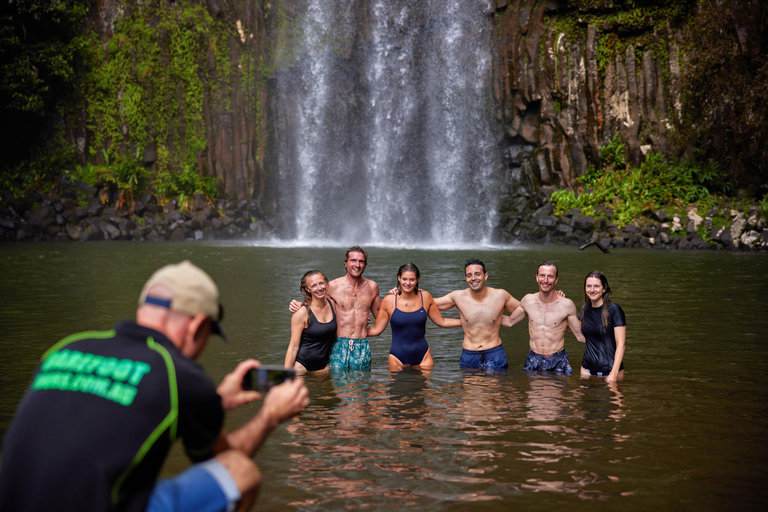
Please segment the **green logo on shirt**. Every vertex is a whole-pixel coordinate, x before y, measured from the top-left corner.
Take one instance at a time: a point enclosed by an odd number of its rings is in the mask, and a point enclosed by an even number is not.
[[[108,357],[71,350],[62,350],[53,353],[42,363],[41,372],[32,383],[32,390],[55,389],[69,391],[77,391],[96,395],[126,406],[132,404],[137,392],[136,388],[145,374],[152,369],[146,362]]]

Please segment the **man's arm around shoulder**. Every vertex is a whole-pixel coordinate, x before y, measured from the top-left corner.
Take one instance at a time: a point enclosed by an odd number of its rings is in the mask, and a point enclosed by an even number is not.
[[[457,290],[449,293],[442,297],[438,297],[434,298],[435,304],[437,305],[438,309],[442,311],[450,309],[456,306],[455,298],[455,294],[461,293]]]
[[[577,315],[577,310],[575,305],[572,300],[568,299],[561,299],[566,301],[565,307],[566,307],[568,315],[567,318],[567,326],[571,333],[572,332],[579,342],[585,343],[586,341],[581,331],[581,323]]]

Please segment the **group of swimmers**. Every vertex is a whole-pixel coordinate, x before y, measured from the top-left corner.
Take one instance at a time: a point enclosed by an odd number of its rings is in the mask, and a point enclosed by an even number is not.
[[[486,286],[488,275],[484,263],[476,259],[466,260],[465,271],[466,289],[453,291],[442,297],[434,298],[429,292],[419,289],[420,272],[414,263],[403,264],[397,272],[397,286],[381,300],[377,283],[363,277],[368,258],[367,252],[357,245],[347,250],[344,262],[347,274],[329,282],[322,272],[315,269],[304,274],[299,286],[303,296],[303,302],[292,301],[289,307],[292,312],[290,343],[285,358],[285,366],[301,371],[336,370],[363,370],[371,368],[371,355],[368,337],[380,335],[389,322],[392,333],[392,342],[388,359],[388,369],[395,371],[407,366],[429,369],[435,365],[425,334],[427,317],[440,327],[462,327],[464,331],[460,364],[462,368],[504,369],[509,365],[498,333],[501,326],[511,327],[527,316],[530,341],[524,369],[528,371],[547,371],[570,375],[572,371],[564,345],[565,332],[569,331],[586,346],[580,372],[581,377],[598,376],[611,383],[622,379],[626,334],[625,316],[620,306],[611,301],[611,292],[606,276],[598,271],[589,272],[585,279],[584,304],[578,313],[574,302],[555,289],[558,279],[558,269],[552,261],[541,262],[537,270],[538,292],[525,295],[520,302],[505,290]],[[459,310],[460,319],[444,318],[440,312],[455,307]],[[369,314],[373,314],[376,322],[369,327]]]

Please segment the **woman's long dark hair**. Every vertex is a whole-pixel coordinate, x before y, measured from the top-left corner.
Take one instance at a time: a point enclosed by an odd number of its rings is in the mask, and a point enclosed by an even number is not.
[[[591,271],[586,276],[584,282],[584,288],[585,292],[584,297],[584,302],[580,311],[579,317],[583,324],[583,321],[585,312],[588,305],[591,307],[591,301],[586,292],[586,283],[588,278],[596,278],[600,279],[604,291],[602,296],[603,302],[601,309],[601,320],[605,329],[608,330],[610,317],[608,307],[611,302],[612,293],[606,277],[601,271]]]
[[[419,289],[418,286],[418,282],[420,279],[420,273],[418,269],[415,264],[411,263],[406,263],[399,268],[397,275],[397,283],[398,295],[401,295],[402,293],[401,287],[399,279],[404,272],[414,272],[416,276],[417,282],[414,292],[418,293]]]

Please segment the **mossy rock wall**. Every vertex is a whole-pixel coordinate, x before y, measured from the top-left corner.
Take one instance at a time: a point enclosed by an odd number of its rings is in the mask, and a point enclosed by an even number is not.
[[[270,66],[265,60],[269,54],[266,28],[269,13],[264,11],[263,2],[173,1],[96,0],[87,26],[93,35],[91,66],[83,93],[84,109],[71,124],[68,135],[76,145],[78,161],[82,164],[137,157],[156,174],[192,167],[219,179],[223,194],[236,199],[257,199],[263,192],[264,119],[261,113]]]

